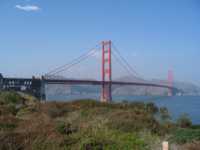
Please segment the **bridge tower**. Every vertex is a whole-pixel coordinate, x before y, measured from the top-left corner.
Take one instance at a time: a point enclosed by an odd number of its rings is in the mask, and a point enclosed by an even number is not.
[[[103,41],[102,44],[102,85],[101,98],[101,102],[108,102],[112,101],[112,85],[111,80],[112,82],[112,72],[111,57],[112,59],[111,54],[111,49],[112,45],[111,41]]]
[[[168,72],[168,86],[173,87],[173,83],[174,77],[173,72],[174,71],[170,70]],[[173,95],[173,91],[174,90],[170,89],[168,91],[168,96],[172,96]]]

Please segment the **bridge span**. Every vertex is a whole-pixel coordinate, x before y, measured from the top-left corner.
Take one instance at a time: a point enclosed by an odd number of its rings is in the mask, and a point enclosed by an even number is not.
[[[133,82],[113,81],[105,81],[89,80],[85,80],[65,79],[47,79],[43,76],[40,78],[34,78],[36,77],[29,78],[25,78],[3,77],[1,74],[0,77],[0,90],[6,90],[23,91],[28,92],[41,99],[42,100],[46,100],[45,87],[45,85],[50,84],[55,84],[74,85],[101,85],[99,86],[106,85],[112,85],[119,85],[124,86],[128,85],[137,86],[154,87],[165,88],[173,91],[174,95],[175,94],[180,91],[177,88],[166,85],[150,83]]]

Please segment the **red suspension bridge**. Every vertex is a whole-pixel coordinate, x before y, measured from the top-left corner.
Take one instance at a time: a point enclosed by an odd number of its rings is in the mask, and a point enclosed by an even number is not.
[[[92,49],[83,54],[69,63],[59,67],[47,73],[39,79],[34,77],[30,79],[28,78],[5,78],[2,76],[0,76],[0,89],[6,90],[9,89],[22,90],[22,86],[26,90],[30,91],[34,94],[45,100],[45,84],[58,84],[81,85],[101,85],[101,98],[100,98],[102,102],[108,102],[112,101],[112,86],[115,85],[123,86],[128,85],[148,87],[164,88],[168,90],[168,95],[171,96],[180,90],[176,89],[178,88],[173,87],[173,72],[169,70],[168,77],[168,84],[156,84],[149,81],[135,82],[131,82],[119,81],[113,80],[112,61],[114,57],[120,65],[133,77],[137,77],[139,76],[137,72],[131,66],[122,56],[120,52],[114,45],[111,41],[104,41],[99,45],[97,45],[98,49]],[[59,76],[60,73],[69,71],[75,66],[81,63],[87,59],[94,54],[101,49],[101,80],[87,79],[76,79],[66,78]]]

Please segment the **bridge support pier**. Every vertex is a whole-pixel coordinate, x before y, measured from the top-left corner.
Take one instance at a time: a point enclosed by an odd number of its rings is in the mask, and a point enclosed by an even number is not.
[[[41,85],[40,94],[40,100],[42,101],[46,101],[45,87],[44,75],[43,77],[42,75]]]
[[[108,83],[103,83],[102,86],[101,101],[102,102],[111,102],[112,100],[112,84]]]
[[[32,80],[31,88],[32,94],[40,100],[46,100],[45,91],[45,86],[44,77],[43,76],[40,78],[35,78],[33,75]]]

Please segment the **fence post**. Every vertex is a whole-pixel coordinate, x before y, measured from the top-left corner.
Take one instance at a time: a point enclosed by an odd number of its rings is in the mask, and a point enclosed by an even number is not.
[[[169,150],[169,145],[167,141],[164,141],[162,144],[162,150]]]

